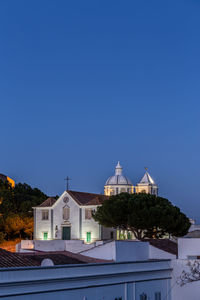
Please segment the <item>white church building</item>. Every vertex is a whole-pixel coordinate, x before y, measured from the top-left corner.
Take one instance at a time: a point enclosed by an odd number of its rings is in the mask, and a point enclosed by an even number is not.
[[[111,228],[106,228],[98,224],[92,217],[92,212],[96,210],[109,196],[124,192],[133,193],[148,193],[156,195],[158,194],[158,187],[147,171],[145,173],[140,182],[135,187],[128,178],[122,174],[122,168],[119,161],[115,169],[115,175],[108,178],[104,187],[104,195],[67,190],[57,199],[51,197],[44,201],[40,206],[34,207],[34,239],[39,240],[52,240],[56,239],[69,240],[83,240],[87,243],[91,243],[95,241],[102,240],[117,239],[117,232]]]

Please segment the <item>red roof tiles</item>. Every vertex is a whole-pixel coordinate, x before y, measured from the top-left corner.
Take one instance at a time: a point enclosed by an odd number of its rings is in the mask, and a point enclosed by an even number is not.
[[[53,206],[53,204],[58,200],[52,197],[50,197],[46,199],[43,203],[38,206],[41,207],[49,207]]]
[[[86,206],[89,205],[100,205],[102,204],[104,200],[108,199],[108,196],[102,195],[103,194],[86,193],[84,192],[72,191],[71,190],[66,192],[80,205]],[[39,205],[39,207],[50,207],[54,205],[58,199],[52,198],[54,197],[49,197],[49,198],[45,200],[42,204]]]
[[[178,255],[178,247],[177,243],[172,241],[173,240],[165,239],[144,239],[140,241],[145,242],[149,242],[150,244],[151,245],[162,250],[175,255]]]
[[[89,257],[83,255],[78,253],[74,253],[67,251],[62,251],[48,252],[36,251],[38,252],[26,253],[21,253],[20,255],[23,257],[32,258],[30,259],[40,263],[41,265],[42,260],[47,258],[52,260],[55,266],[56,265],[73,264],[88,263],[92,263],[111,262],[108,260],[100,259]]]
[[[26,258],[21,256],[21,255],[17,253],[13,253],[0,248],[0,268],[18,267],[34,266],[38,266],[41,264],[38,262],[34,261],[30,258]]]
[[[108,199],[108,196],[106,196],[102,194],[87,193],[83,192],[72,191],[68,191],[69,195],[80,205],[100,205],[102,204],[104,200]]]

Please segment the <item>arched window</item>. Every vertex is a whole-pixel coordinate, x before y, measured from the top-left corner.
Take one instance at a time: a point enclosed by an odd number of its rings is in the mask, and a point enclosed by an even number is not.
[[[142,190],[141,193],[146,193],[146,190]]]
[[[67,221],[68,219],[69,221],[70,215],[70,209],[67,205],[63,207],[63,220]]]

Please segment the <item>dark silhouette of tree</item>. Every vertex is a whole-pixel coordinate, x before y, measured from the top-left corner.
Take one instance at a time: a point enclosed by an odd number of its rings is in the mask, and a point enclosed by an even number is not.
[[[8,181],[4,182],[0,180],[0,229],[1,241],[3,236],[7,239],[18,237],[32,237],[33,229],[33,211],[32,207],[36,206],[40,204],[47,199],[47,195],[46,195],[41,191],[37,188],[33,188],[24,182],[24,184],[20,183],[16,184],[14,188],[12,188]]]
[[[103,226],[132,231],[134,235],[137,239],[148,238],[160,238],[166,235],[181,236],[186,235],[191,224],[186,215],[182,213],[178,207],[172,205],[170,201],[164,198],[149,194],[142,193],[136,194],[121,193],[117,195],[112,196],[101,205],[93,215],[93,218]]]

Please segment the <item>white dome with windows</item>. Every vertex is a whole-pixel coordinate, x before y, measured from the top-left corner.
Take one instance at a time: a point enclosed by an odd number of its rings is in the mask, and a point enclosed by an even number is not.
[[[117,194],[121,192],[129,192],[129,193],[133,192],[133,185],[132,183],[126,176],[122,175],[122,168],[120,164],[120,162],[119,161],[115,169],[115,175],[108,178],[105,184],[105,193],[106,195]]]
[[[120,163],[119,161],[115,169],[115,175],[108,178],[108,180],[107,180],[105,185],[132,185],[132,183],[126,176],[122,175],[122,168],[120,164]]]

